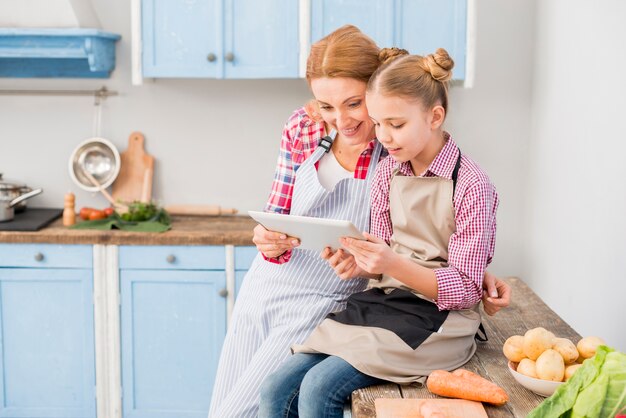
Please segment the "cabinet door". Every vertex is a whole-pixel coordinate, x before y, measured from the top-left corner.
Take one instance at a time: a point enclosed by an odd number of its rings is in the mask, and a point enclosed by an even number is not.
[[[224,70],[226,78],[298,78],[298,58],[299,54],[298,29],[299,20],[297,0],[267,0],[260,2],[253,0],[225,0],[224,27],[224,49],[225,65]]]
[[[241,246],[235,248],[235,299],[238,294],[244,278],[252,262],[256,257],[259,253],[255,246]]]
[[[381,47],[393,47],[393,33],[394,2],[386,0],[314,0],[311,7],[311,39],[313,43],[345,24],[351,24],[356,26],[363,32],[369,36]]]
[[[222,28],[218,25],[222,22],[217,18],[221,13],[221,0],[200,0],[196,1],[174,0],[142,0],[142,53],[143,75],[147,77],[215,77],[221,72],[217,69],[223,64],[221,48]]]
[[[96,417],[93,305],[93,294],[92,271],[87,269],[37,268],[0,268],[0,417]]]
[[[397,46],[407,49],[410,53],[420,55],[432,53],[439,47],[445,48],[455,62],[453,73],[453,79],[460,80],[465,79],[466,64],[466,40],[467,0],[441,0],[437,1],[425,0],[396,0],[396,21],[394,38]]]
[[[123,416],[129,418],[206,418],[208,411],[218,360],[226,329],[226,300],[218,294],[225,286],[225,271],[175,270],[121,270],[121,309]]]
[[[381,47],[400,47],[406,49],[412,54],[421,55],[434,52],[437,48],[442,47],[446,49],[455,62],[453,78],[458,80],[465,79],[466,55],[466,38],[467,0],[350,0],[317,0],[312,2],[311,11],[311,41],[314,42],[345,24],[353,24],[374,40]]]

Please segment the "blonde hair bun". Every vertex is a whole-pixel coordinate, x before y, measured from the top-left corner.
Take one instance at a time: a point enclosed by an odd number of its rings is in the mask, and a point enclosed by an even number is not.
[[[452,69],[454,66],[454,62],[446,50],[442,48],[438,48],[434,54],[430,54],[424,57],[425,70],[431,74],[432,78],[438,81],[443,82],[450,80],[452,76]]]
[[[378,55],[378,59],[381,65],[386,64],[401,56],[407,55],[410,53],[406,50],[401,48],[394,47],[389,48],[382,48]]]

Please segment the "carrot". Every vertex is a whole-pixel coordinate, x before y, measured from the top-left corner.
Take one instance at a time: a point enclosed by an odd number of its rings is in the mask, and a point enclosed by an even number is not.
[[[460,369],[452,373],[442,370],[435,370],[429,376],[427,382],[427,387],[431,392],[440,396],[464,399],[489,403],[497,405],[504,405],[508,400],[508,396],[504,390],[495,384],[469,371]]]

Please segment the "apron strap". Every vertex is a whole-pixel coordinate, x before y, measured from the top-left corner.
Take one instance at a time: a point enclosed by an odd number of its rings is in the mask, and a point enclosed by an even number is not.
[[[475,339],[481,342],[485,342],[488,341],[488,337],[485,329],[482,323],[482,321],[479,325],[478,331],[477,331],[475,335]]]
[[[461,153],[460,149],[457,148],[459,152],[458,158],[452,173],[453,189],[453,197],[455,191],[458,177],[458,173],[460,168],[461,162]]]
[[[333,129],[329,134],[323,137],[318,145],[320,147],[324,148],[326,154],[330,151],[332,144],[337,135],[337,131]]]

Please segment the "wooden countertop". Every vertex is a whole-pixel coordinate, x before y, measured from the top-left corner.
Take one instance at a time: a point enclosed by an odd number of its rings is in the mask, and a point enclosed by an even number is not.
[[[517,278],[509,278],[505,280],[512,286],[512,301],[510,306],[491,317],[482,312],[483,324],[486,330],[489,340],[483,343],[479,342],[476,353],[464,367],[496,383],[509,394],[509,403],[499,407],[483,404],[489,417],[495,418],[524,417],[545,399],[531,392],[516,382],[508,370],[507,361],[502,352],[503,345],[507,338],[513,335],[523,335],[529,329],[541,326],[552,332],[558,337],[568,338],[577,342],[581,337],[537,296],[523,281]],[[370,387],[354,391],[352,395],[352,418],[369,418],[376,417],[374,398],[439,398],[429,392],[427,388],[419,388],[394,384],[384,384]]]
[[[14,231],[0,231],[0,243],[44,243],[67,244],[98,244],[123,245],[252,245],[252,231],[257,223],[248,216],[227,215],[223,216],[172,216],[172,229],[163,233],[144,233],[115,230],[102,231],[98,230],[74,230],[64,227],[60,218],[48,226],[36,232]]]

